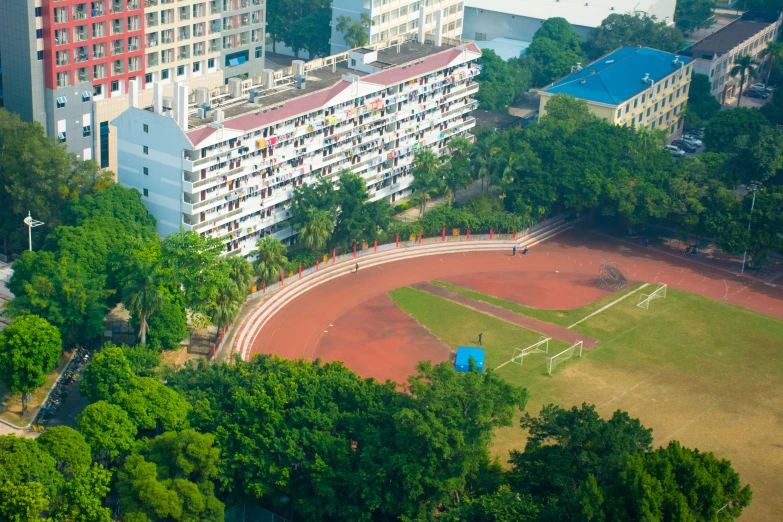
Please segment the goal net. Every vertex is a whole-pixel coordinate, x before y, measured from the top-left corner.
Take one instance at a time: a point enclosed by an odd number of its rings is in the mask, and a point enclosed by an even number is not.
[[[648,294],[644,294],[640,295],[637,303],[637,307],[648,309],[651,301],[658,298],[666,298],[667,285],[660,282],[657,286],[656,290]]]
[[[511,362],[521,365],[523,364],[523,360],[525,356],[535,353],[548,353],[548,345],[550,338],[543,336],[541,336],[538,342],[525,348],[516,348],[511,359]]]
[[[583,341],[577,341],[576,343],[550,358],[549,357],[547,367],[548,371],[548,375],[551,375],[555,368],[560,364],[571,358],[575,355],[581,358],[582,357]]]

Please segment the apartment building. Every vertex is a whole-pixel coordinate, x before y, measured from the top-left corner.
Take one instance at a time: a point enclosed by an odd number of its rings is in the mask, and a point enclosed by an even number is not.
[[[370,17],[371,25],[368,29],[368,40],[370,45],[381,44],[410,33],[418,33],[419,27],[423,26],[426,34],[434,35],[437,27],[445,38],[460,39],[462,33],[464,2],[459,0],[334,0],[332,4],[332,15],[331,54],[337,54],[349,50],[342,33],[337,31],[338,20],[339,16],[346,16],[358,21],[363,13]]]
[[[556,94],[567,94],[586,101],[591,112],[615,125],[623,125],[664,130],[670,140],[682,133],[683,114],[687,101],[693,66],[692,59],[653,49],[641,47],[625,47],[617,50],[584,67],[574,66],[574,72],[540,92],[540,116],[545,115],[547,102]]]
[[[647,0],[643,2],[635,0],[537,0],[466,0],[463,38],[478,41],[489,41],[499,38],[504,38],[531,42],[535,33],[547,19],[557,17],[566,19],[582,37],[586,38],[590,31],[599,26],[610,14],[625,14],[655,17],[659,21],[673,25],[676,0]]]
[[[727,99],[738,96],[739,80],[731,77],[730,72],[737,57],[747,55],[760,62],[759,76],[764,79],[769,66],[769,60],[760,57],[760,53],[767,47],[767,43],[777,39],[781,24],[781,16],[777,13],[746,12],[741,17],[684,50],[682,54],[694,59],[694,72],[708,76],[711,83],[711,93],[723,104]]]
[[[265,0],[148,0],[8,0],[7,16],[0,18],[0,46],[4,54],[5,105],[8,110],[18,112],[25,121],[39,121],[50,136],[57,138],[82,160],[95,159],[101,167],[116,171],[116,141],[109,122],[127,108],[132,94],[143,102],[152,100],[152,91],[145,86],[154,82],[163,84],[165,93],[172,94],[173,81],[188,81],[191,86],[213,88],[222,85],[225,77],[260,73],[263,68],[263,52]],[[131,85],[138,91],[131,94]]]
[[[144,203],[157,220],[158,231],[163,237],[182,228],[223,240],[227,255],[249,255],[258,238],[269,234],[289,244],[295,234],[288,222],[290,201],[295,187],[325,179],[336,184],[338,172],[346,168],[364,177],[371,201],[385,198],[394,201],[411,193],[413,154],[428,147],[439,154],[448,153],[448,141],[455,135],[468,135],[475,122],[471,115],[476,103],[479,49],[472,43],[452,47],[423,39],[423,44],[409,37],[392,41],[393,47],[373,46],[310,62],[297,61],[287,70],[265,71],[261,85],[229,79],[228,91],[197,89],[195,107],[189,103],[187,85],[177,85],[172,111],[165,110],[157,96],[152,107],[130,109],[112,122],[119,130],[119,182],[140,192]]]

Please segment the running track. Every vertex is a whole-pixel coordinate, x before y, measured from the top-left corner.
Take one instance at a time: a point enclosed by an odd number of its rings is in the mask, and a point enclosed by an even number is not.
[[[579,292],[594,294],[594,290],[571,283],[575,278],[597,278],[600,260],[617,262],[630,281],[664,282],[673,288],[685,290],[752,309],[779,318],[783,318],[783,290],[679,257],[621,242],[578,229],[566,232],[531,249],[531,255],[512,258],[509,252],[482,252],[431,256],[396,262],[360,270],[358,274],[351,273],[316,287],[293,300],[277,313],[252,340],[251,354],[272,353],[288,358],[321,358],[333,360],[324,350],[335,346],[324,337],[337,333],[344,323],[340,318],[351,318],[355,332],[388,331],[388,324],[405,322],[389,306],[383,307],[384,294],[396,288],[434,279],[457,281],[461,277],[479,273],[507,277],[517,285],[524,279],[563,277],[563,284],[556,287],[555,295],[550,294],[538,306],[545,308],[560,302],[559,308],[567,308],[580,298]],[[367,336],[354,333],[340,336],[339,358],[349,367],[366,377],[393,378],[400,382],[399,370],[390,375],[384,367],[393,366],[412,369],[427,350],[406,350],[406,338],[411,336],[409,325],[396,341],[393,330],[383,349],[384,358],[378,358],[378,347],[367,349]],[[444,360],[443,347],[425,329],[419,328],[417,333],[430,348],[436,360]],[[537,302],[525,302],[533,307]]]

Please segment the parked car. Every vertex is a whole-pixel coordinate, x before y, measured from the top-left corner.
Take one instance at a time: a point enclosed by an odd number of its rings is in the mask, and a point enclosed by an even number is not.
[[[682,136],[682,140],[691,143],[697,147],[701,147],[703,143],[700,139],[693,135],[689,134],[686,134]]]
[[[688,134],[696,137],[701,140],[703,140],[705,134],[703,130],[693,130],[688,132]]]
[[[770,93],[774,90],[763,83],[754,83],[749,86],[750,91],[751,90],[755,90]]]
[[[745,96],[749,98],[764,99],[768,98],[769,94],[768,93],[764,91],[754,90],[746,90],[743,94],[743,96]]]
[[[672,145],[666,145],[664,149],[670,152],[672,156],[677,156],[675,157],[684,156],[686,152],[676,146]]]
[[[689,153],[693,153],[698,150],[698,146],[690,142],[683,140],[673,140],[672,145],[684,151]]]

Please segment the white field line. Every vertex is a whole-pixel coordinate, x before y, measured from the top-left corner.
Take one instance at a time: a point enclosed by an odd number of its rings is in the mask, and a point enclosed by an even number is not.
[[[598,314],[618,303],[630,296],[650,285],[648,283],[644,283],[643,285],[606,305],[571,325],[567,327],[568,329],[572,328],[593,316]]]

